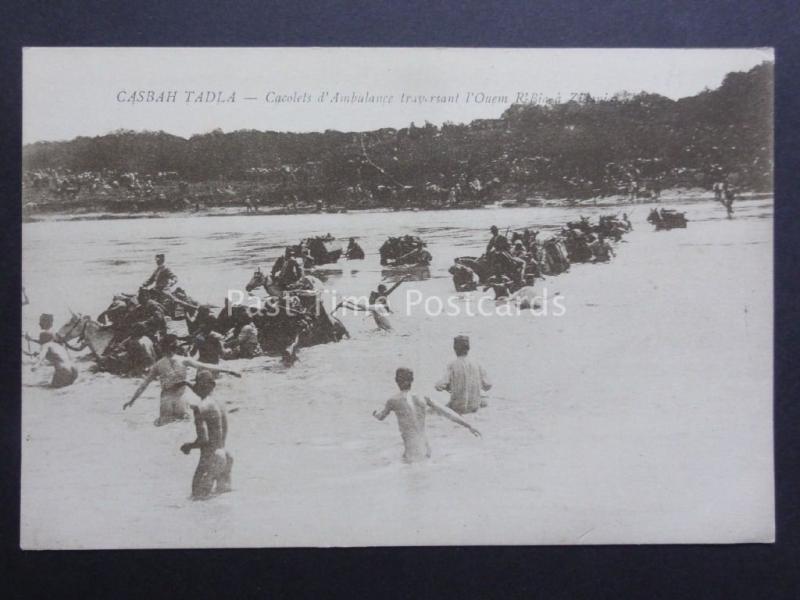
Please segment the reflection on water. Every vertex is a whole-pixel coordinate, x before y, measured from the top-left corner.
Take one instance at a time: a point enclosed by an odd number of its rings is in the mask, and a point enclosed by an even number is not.
[[[404,279],[407,281],[424,281],[431,278],[431,269],[427,266],[400,266],[402,267],[384,268],[381,271],[381,277],[388,282],[395,282]]]

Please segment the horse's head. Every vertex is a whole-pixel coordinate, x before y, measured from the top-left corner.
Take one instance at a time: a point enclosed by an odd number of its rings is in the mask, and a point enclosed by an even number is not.
[[[82,335],[83,329],[85,325],[89,320],[89,316],[84,316],[76,313],[72,313],[70,318],[54,335],[55,339],[59,341],[68,341]]]
[[[249,292],[258,287],[263,286],[266,282],[266,277],[262,272],[260,268],[257,268],[249,282],[245,285],[245,291]]]

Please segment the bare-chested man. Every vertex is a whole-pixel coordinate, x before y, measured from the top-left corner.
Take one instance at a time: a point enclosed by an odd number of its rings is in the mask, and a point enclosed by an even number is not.
[[[480,408],[486,406],[486,402],[481,398],[481,391],[488,391],[492,386],[483,367],[468,355],[470,348],[470,340],[468,336],[461,335],[454,337],[453,348],[457,358],[448,364],[444,375],[440,381],[435,384],[435,388],[439,391],[446,391],[450,393],[450,400],[447,407],[459,414],[475,412]]]
[[[130,400],[123,405],[123,410],[133,405],[138,398],[153,380],[159,379],[161,386],[161,392],[159,416],[154,423],[157,427],[173,421],[188,418],[187,404],[183,397],[184,388],[183,383],[186,379],[188,367],[193,367],[200,371],[204,370],[231,374],[237,377],[242,377],[238,371],[196,361],[188,357],[177,355],[178,343],[176,336],[169,334],[162,340],[162,350],[164,354],[153,366],[146,377],[136,390]]]
[[[230,477],[234,459],[225,447],[228,429],[227,416],[224,406],[216,401],[211,395],[216,385],[213,375],[208,371],[199,371],[193,385],[186,381],[182,382],[199,397],[200,401],[190,403],[194,415],[196,438],[193,442],[185,443],[179,448],[186,456],[194,449],[200,449],[200,458],[192,482],[192,499],[207,499],[213,492],[220,494],[231,490]]]
[[[39,321],[40,331],[37,338],[33,338],[26,332],[24,336],[26,340],[43,346],[48,343],[54,341],[54,335],[52,331],[53,323],[54,319],[52,314],[45,313],[40,315]]]
[[[76,367],[72,363],[66,348],[52,341],[43,343],[37,362],[30,368],[34,372],[46,361],[54,367],[53,377],[50,385],[54,388],[59,388],[68,386],[75,382],[78,376],[78,372]]]
[[[391,331],[393,328],[387,314],[392,312],[387,298],[397,287],[411,275],[407,275],[398,280],[391,288],[387,288],[384,284],[379,284],[376,290],[371,292],[367,304],[363,305],[348,298],[335,307],[331,314],[333,314],[341,307],[352,310],[357,311],[369,312],[372,316],[379,329],[383,331]]]
[[[423,401],[417,396],[409,393],[413,382],[413,370],[406,368],[397,368],[395,377],[395,381],[400,391],[388,399],[384,408],[379,411],[373,411],[373,416],[382,422],[392,411],[396,415],[399,429],[404,443],[404,449],[403,460],[408,463],[421,461],[430,457],[431,450],[427,440],[425,425],[426,413],[428,409],[466,428],[476,437],[480,437],[480,432],[452,411],[438,405],[426,396]]]

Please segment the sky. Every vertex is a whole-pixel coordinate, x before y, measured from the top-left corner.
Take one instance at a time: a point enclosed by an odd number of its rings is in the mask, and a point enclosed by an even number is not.
[[[602,97],[621,91],[658,93],[676,100],[719,85],[728,72],[746,70],[774,57],[772,49],[508,49],[352,48],[28,48],[23,50],[23,143],[105,134],[118,129],[163,131],[184,137],[219,129],[227,132],[242,129],[285,131],[364,131],[387,127],[401,128],[413,123],[469,122],[481,118],[497,118],[513,101],[567,100],[576,93]],[[156,98],[174,91],[173,102],[130,102],[140,91],[145,98],[148,91]],[[346,103],[337,100],[355,95],[359,99],[371,94],[372,102]],[[229,101],[222,103],[213,99],[213,94]],[[194,102],[198,97],[211,102]]]

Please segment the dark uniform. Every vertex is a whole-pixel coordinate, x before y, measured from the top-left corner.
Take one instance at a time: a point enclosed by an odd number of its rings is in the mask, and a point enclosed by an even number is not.
[[[153,285],[156,290],[163,291],[169,291],[177,282],[177,278],[171,270],[165,265],[159,265],[154,271],[148,279],[143,283],[143,287],[148,287]]]

